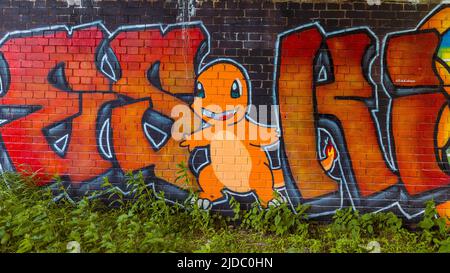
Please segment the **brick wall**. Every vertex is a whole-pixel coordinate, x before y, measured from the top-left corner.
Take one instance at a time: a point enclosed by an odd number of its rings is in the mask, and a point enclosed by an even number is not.
[[[59,197],[77,198],[92,189],[100,189],[104,178],[127,193],[126,173],[142,173],[149,187],[166,192],[167,200],[183,202],[192,200],[204,208],[227,211],[230,195],[246,205],[259,199],[263,206],[285,202],[294,207],[299,204],[311,204],[310,215],[318,218],[330,216],[341,207],[353,207],[364,212],[391,210],[407,219],[414,219],[423,212],[424,202],[433,199],[438,203],[440,213],[446,214],[449,177],[449,131],[447,35],[450,8],[436,4],[416,4],[387,2],[377,6],[357,1],[309,3],[258,1],[85,1],[70,6],[66,1],[1,1],[0,35],[5,37],[0,47],[0,97],[1,168],[6,171],[38,172],[40,184],[57,188],[54,177],[59,175],[70,196]],[[188,187],[199,192],[198,200],[188,197]],[[192,179],[180,178],[181,162],[185,163],[185,174]],[[172,129],[184,121],[183,134]],[[250,103],[258,108],[246,113],[245,107]],[[174,110],[183,113],[183,119],[173,115]],[[261,105],[270,106],[267,115]],[[202,127],[200,117],[210,125]]]
[[[0,5],[2,12],[1,30],[3,34],[12,30],[29,29],[47,25],[62,24],[75,25],[100,20],[110,29],[115,29],[121,25],[158,23],[171,24],[183,21],[202,20],[211,36],[211,57],[231,57],[248,66],[255,89],[259,94],[270,94],[273,66],[274,47],[277,34],[288,29],[311,22],[320,22],[327,31],[335,31],[351,27],[368,26],[381,38],[388,32],[414,28],[420,20],[432,10],[436,4],[383,3],[379,5],[369,5],[364,1],[340,1],[343,3],[308,3],[257,1],[207,1],[195,5],[195,16],[188,16],[188,5],[180,4],[174,1],[81,1],[82,7],[75,5],[71,6],[65,1],[37,1],[2,1]],[[396,23],[392,24],[392,19],[396,19]]]

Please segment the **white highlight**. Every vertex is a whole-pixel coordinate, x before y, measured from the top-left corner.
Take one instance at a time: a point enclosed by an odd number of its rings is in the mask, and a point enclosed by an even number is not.
[[[106,54],[102,57],[101,64],[101,69],[104,74],[113,81],[117,81],[116,75],[115,75],[113,67],[108,58],[107,54]],[[108,66],[111,73],[108,73],[105,69],[105,65],[107,65]]]
[[[147,137],[155,147],[159,149],[166,140],[168,136],[167,133],[166,133],[158,128],[148,123],[144,123],[144,130],[145,134]],[[156,143],[156,142],[152,137],[148,130],[149,130],[149,128],[160,133],[164,136],[160,142]]]
[[[99,136],[99,145],[101,152],[108,158],[113,158],[111,148],[109,141],[110,137],[110,129],[109,131],[110,123],[110,119],[107,119],[102,126]],[[107,151],[104,150],[103,145],[103,135],[105,132],[106,129],[106,141]]]
[[[61,153],[64,153],[65,149],[66,149],[68,142],[69,135],[67,134],[60,138],[61,139],[56,140],[53,146],[55,149]],[[63,142],[63,145],[61,146],[58,145],[62,142]]]

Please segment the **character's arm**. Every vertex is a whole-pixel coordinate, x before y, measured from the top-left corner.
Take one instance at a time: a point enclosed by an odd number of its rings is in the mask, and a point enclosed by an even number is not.
[[[181,147],[186,147],[191,151],[195,149],[197,147],[206,146],[210,144],[209,132],[211,131],[210,127],[209,127],[198,131],[190,135],[187,135],[183,141],[180,144]]]
[[[248,122],[249,126],[249,138],[250,144],[257,146],[266,146],[271,145],[277,142],[279,139],[281,135],[279,129],[276,127],[266,127],[260,126],[251,122]]]

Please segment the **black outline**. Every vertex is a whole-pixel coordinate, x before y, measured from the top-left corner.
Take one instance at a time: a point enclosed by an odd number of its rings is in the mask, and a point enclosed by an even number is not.
[[[46,127],[42,128],[42,132],[49,145],[54,152],[59,156],[62,158],[65,158],[67,152],[70,145],[71,138],[72,132],[72,125],[73,119],[80,115],[76,115],[68,118],[61,121],[56,122]],[[63,152],[61,152],[54,147],[56,141],[60,139],[59,137],[55,139],[54,135],[51,134],[51,130],[60,126],[66,126],[69,128],[64,128],[64,130],[68,130],[68,137],[66,146]]]
[[[167,117],[161,113],[155,110],[154,111],[151,107],[147,109],[146,109],[142,117],[141,125],[144,133],[145,138],[146,138],[154,152],[157,152],[165,146],[170,139],[171,137],[171,131],[166,131],[159,127],[158,128],[166,132],[167,134],[166,138],[163,142],[159,147],[155,147],[148,138],[146,133],[145,135],[145,123],[149,123],[144,120],[144,119],[150,112],[150,116],[153,113],[159,116],[162,118],[166,119],[171,122],[170,128],[172,128],[174,122],[175,122],[172,118],[168,117]],[[153,125],[155,124],[150,124]]]

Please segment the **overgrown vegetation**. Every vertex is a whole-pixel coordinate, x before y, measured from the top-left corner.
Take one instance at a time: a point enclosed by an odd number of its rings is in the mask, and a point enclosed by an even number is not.
[[[429,202],[425,214],[416,231],[410,231],[403,226],[401,220],[391,213],[367,214],[361,215],[350,210],[337,211],[332,223],[327,225],[310,222],[305,218],[306,207],[299,207],[297,214],[293,214],[286,205],[264,211],[255,206],[249,211],[241,211],[237,202],[233,202],[233,207],[236,213],[233,218],[227,218],[217,214],[201,210],[195,205],[187,205],[187,209],[174,205],[169,205],[159,198],[146,186],[142,178],[130,178],[129,182],[135,191],[136,196],[133,202],[125,202],[121,197],[121,193],[112,189],[109,194],[122,205],[115,208],[109,208],[102,202],[86,198],[74,204],[67,201],[53,202],[51,193],[48,189],[32,187],[34,178],[6,172],[0,178],[0,252],[67,252],[71,242],[75,241],[80,244],[82,252],[367,252],[371,251],[392,252],[425,252],[450,251],[450,240],[445,220],[436,218],[436,212],[433,204]]]

